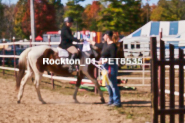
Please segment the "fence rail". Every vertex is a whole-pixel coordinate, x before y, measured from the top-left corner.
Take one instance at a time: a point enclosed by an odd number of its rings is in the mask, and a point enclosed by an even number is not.
[[[143,62],[144,63],[139,65],[142,66],[142,70],[121,70],[118,72],[122,73],[131,72],[135,72],[142,73],[142,77],[125,77],[127,76],[122,77],[118,77],[118,78],[123,79],[140,80],[142,80],[141,86],[147,86],[149,85],[145,83],[145,80],[150,80],[150,78],[148,77],[146,77],[145,73],[149,73],[151,71],[147,69],[145,69],[145,66],[149,66],[150,68],[150,63],[145,63],[145,59],[144,61],[145,58],[150,58],[152,57],[148,57],[142,56],[144,57],[140,57],[143,58]],[[50,39],[49,42],[20,42],[4,43],[0,43],[0,45],[13,45],[15,46],[17,44],[26,45],[31,45],[29,46],[38,45],[50,45],[48,46],[53,45],[57,45],[60,43],[58,42],[50,42]],[[17,54],[14,52],[14,55],[0,55],[0,58],[3,58],[3,67],[4,65],[4,58],[19,58],[19,55],[15,55]],[[126,66],[133,66],[135,65],[126,64]],[[14,64],[14,68],[12,70],[15,70],[16,66]],[[130,85],[131,86],[134,84],[127,84],[128,87]],[[135,86],[140,86],[139,84],[135,84]],[[53,78],[51,75],[51,79],[56,79],[55,78],[55,77]],[[15,49],[15,47],[14,47],[14,51]],[[7,68],[8,69],[10,70],[11,69]],[[73,80],[74,79],[70,80],[73,81]],[[150,44],[149,42],[148,44]],[[128,58],[130,58],[129,56]],[[4,68],[3,70],[5,70]],[[166,79],[168,79],[167,77]],[[16,73],[15,74],[16,76]]]
[[[165,46],[163,41],[161,39],[160,44],[160,56],[158,60],[157,55],[157,44],[156,37],[151,37],[150,41],[151,43],[151,45],[152,65],[152,91],[153,99],[152,97],[153,115],[153,121],[154,123],[158,123],[158,117],[160,114],[160,122],[163,123],[166,121],[165,118],[166,115],[170,115],[170,123],[175,123],[175,114],[178,114],[179,116],[179,123],[183,123],[184,121],[184,115],[185,111],[184,104],[184,71],[183,67],[185,64],[184,60],[183,51],[182,49],[179,49],[179,58],[177,59],[174,58],[174,46],[170,44],[170,57],[169,61],[166,61],[165,58]],[[166,65],[170,65],[169,72],[170,70],[169,77],[170,90],[165,90],[165,67]],[[179,66],[179,92],[175,92],[175,71],[174,66],[177,65]],[[170,104],[169,108],[171,109],[166,109],[165,102],[165,92],[168,93],[169,93],[170,99]],[[175,95],[179,95],[179,108],[177,109],[175,109]]]

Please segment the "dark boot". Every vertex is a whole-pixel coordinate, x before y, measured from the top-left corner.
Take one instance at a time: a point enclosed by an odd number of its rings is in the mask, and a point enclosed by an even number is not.
[[[70,74],[71,73],[73,73],[71,72],[76,71],[76,66],[77,65],[74,64],[70,65],[68,70]],[[77,54],[72,54],[70,58],[71,59],[75,60],[76,57],[77,59]]]

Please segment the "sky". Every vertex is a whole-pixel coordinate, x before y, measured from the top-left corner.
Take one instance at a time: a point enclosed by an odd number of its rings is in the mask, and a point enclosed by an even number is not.
[[[80,3],[82,6],[86,6],[87,4],[91,4],[93,0],[85,0],[84,2],[80,2]],[[6,0],[2,0],[3,3],[9,3],[9,1],[11,1],[12,4],[15,3],[13,4],[17,3],[18,0]],[[154,4],[158,4],[156,3],[160,0],[148,0],[149,2],[148,2],[151,6],[154,2]],[[69,0],[61,0],[64,5],[65,5],[65,3]],[[147,1],[147,0],[143,0],[142,1],[145,5]]]

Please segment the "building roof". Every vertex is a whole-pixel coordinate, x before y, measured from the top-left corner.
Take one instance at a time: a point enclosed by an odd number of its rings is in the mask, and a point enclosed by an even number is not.
[[[51,32],[47,32],[46,34],[59,34],[59,31],[49,31]]]
[[[135,38],[135,39],[143,37],[150,38],[152,36],[156,36],[158,40],[159,39],[159,35],[161,31],[162,28],[163,39],[164,38],[174,38],[179,36],[180,37],[185,37],[185,29],[184,24],[185,26],[185,20],[182,20],[178,21],[151,21],[146,24],[135,31],[129,35],[125,37],[122,39],[120,40],[126,40],[131,38]]]

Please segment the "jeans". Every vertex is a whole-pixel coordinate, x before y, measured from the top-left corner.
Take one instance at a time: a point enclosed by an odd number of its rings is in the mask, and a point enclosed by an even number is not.
[[[109,78],[112,83],[113,88],[112,86],[111,88],[111,86],[106,84],[108,90],[109,96],[109,104],[120,105],[121,105],[120,97],[120,93],[119,89],[117,85],[117,81],[118,67],[116,63],[112,64],[114,65],[109,65],[107,63],[103,64],[103,65],[107,71],[108,70],[110,72],[109,74]]]

